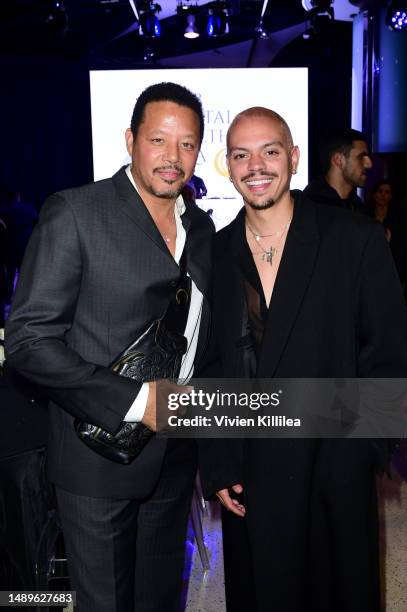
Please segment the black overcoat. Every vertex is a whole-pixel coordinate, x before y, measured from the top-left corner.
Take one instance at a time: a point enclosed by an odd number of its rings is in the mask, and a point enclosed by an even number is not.
[[[259,609],[282,612],[311,610],[376,610],[378,582],[374,466],[386,461],[387,441],[374,444],[369,440],[226,440],[200,441],[201,475],[206,496],[235,483],[243,483],[247,513],[249,551],[237,536],[239,528],[224,526],[236,546],[234,553],[226,556],[241,560],[252,554],[254,562],[254,578]],[[392,258],[381,227],[371,220],[342,209],[315,204],[299,192],[293,192],[295,202],[293,219],[287,237],[270,305],[257,366],[258,378],[376,378],[407,377],[407,312]],[[245,376],[245,299],[244,282],[239,263],[245,234],[245,217],[243,209],[234,221],[214,237],[214,344],[220,358],[219,376],[238,378]],[[236,568],[242,602],[251,571]]]

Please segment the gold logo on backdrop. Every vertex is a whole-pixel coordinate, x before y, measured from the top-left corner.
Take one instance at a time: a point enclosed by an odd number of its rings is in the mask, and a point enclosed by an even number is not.
[[[229,175],[226,162],[226,148],[221,148],[215,156],[214,159],[214,165],[215,169],[220,175],[224,177],[228,177]]]

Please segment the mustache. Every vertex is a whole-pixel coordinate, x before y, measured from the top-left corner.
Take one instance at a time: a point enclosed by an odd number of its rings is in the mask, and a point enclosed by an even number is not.
[[[162,171],[175,171],[183,178],[185,177],[185,173],[182,168],[176,165],[170,165],[168,166],[158,167],[153,170],[153,174],[154,173]]]
[[[251,179],[265,177],[274,178],[278,178],[278,174],[269,172],[261,171],[263,172],[252,172],[248,174],[241,178],[241,182],[244,182]]]

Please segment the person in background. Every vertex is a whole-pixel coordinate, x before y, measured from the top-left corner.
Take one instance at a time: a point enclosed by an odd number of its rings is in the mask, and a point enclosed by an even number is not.
[[[394,186],[387,179],[382,179],[375,184],[370,193],[368,201],[368,208],[371,216],[381,223],[391,250],[401,283],[406,292],[407,266],[407,209],[405,200],[394,198]]]
[[[387,239],[390,243],[392,234],[391,228],[391,224],[393,192],[393,186],[386,180],[379,180],[373,187],[369,195],[367,202],[368,210],[372,217],[381,223],[382,223],[385,233]]]
[[[393,204],[392,202],[389,223],[391,230],[391,239],[390,246],[399,276],[402,285],[404,289],[404,294],[407,303],[407,197],[396,199]]]
[[[356,188],[364,188],[368,171],[373,167],[365,135],[357,130],[349,129],[341,132],[325,135],[320,144],[320,159],[323,175],[312,180],[304,190],[305,194],[316,203],[337,206],[359,213],[367,213],[366,207],[356,192]]]

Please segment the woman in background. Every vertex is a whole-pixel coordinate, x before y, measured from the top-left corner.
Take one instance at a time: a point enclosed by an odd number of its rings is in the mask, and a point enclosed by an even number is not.
[[[383,224],[387,240],[390,242],[392,237],[391,220],[391,210],[393,198],[393,188],[389,181],[385,180],[379,180],[374,186],[371,191],[368,201],[368,205],[371,215],[378,221]]]
[[[383,224],[384,229],[404,291],[407,303],[407,202],[406,197],[399,199],[396,201],[394,197],[394,190],[392,184],[386,180],[381,180],[376,183],[371,192],[368,202],[370,213],[375,219]]]

